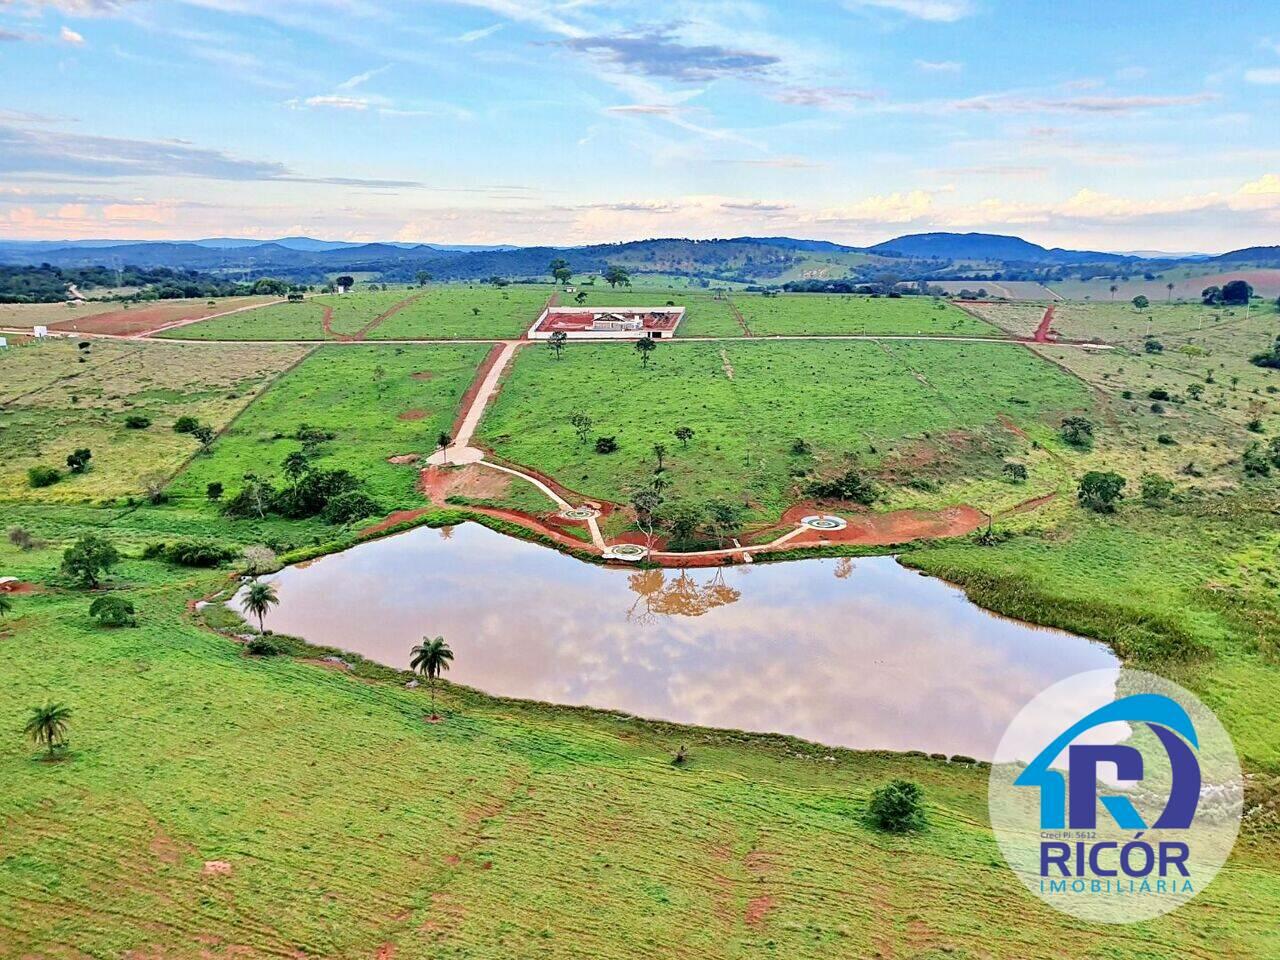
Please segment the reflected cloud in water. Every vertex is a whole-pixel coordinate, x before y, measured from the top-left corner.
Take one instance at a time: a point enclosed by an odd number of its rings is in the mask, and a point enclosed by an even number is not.
[[[859,748],[916,749],[990,759],[1010,719],[1031,697],[1060,678],[1085,670],[1118,666],[1107,648],[1078,637],[993,616],[969,603],[958,589],[903,568],[890,558],[826,559],[702,570],[630,570],[599,567],[468,524],[444,532],[420,528],[274,575],[281,604],[267,615],[267,627],[352,651],[394,667],[407,668],[409,649],[425,635],[444,635],[457,654],[448,678],[499,695],[608,708],[683,723],[790,734],[827,744]],[[1063,727],[1073,718],[1065,704]]]

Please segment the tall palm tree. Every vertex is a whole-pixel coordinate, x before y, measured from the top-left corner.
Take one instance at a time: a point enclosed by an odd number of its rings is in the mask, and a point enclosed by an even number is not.
[[[422,674],[429,679],[431,695],[431,719],[438,719],[435,707],[435,690],[436,680],[441,673],[448,670],[454,655],[442,636],[431,638],[423,637],[423,643],[413,647],[411,651],[410,669]]]
[[[47,701],[43,705],[33,708],[24,729],[25,734],[37,745],[46,745],[50,759],[56,748],[65,744],[68,725],[71,713],[70,708],[60,703]]]
[[[265,632],[264,618],[270,607],[278,604],[278,597],[274,588],[271,584],[255,580],[248,590],[242,602],[242,609],[256,616],[259,620],[260,632]]]

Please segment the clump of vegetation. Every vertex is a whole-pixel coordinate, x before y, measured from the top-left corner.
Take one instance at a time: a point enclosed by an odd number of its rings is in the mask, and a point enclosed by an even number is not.
[[[1154,388],[1148,392],[1148,398],[1155,401],[1169,401],[1171,397],[1168,391],[1163,388]]]
[[[278,597],[274,588],[271,584],[260,581],[253,581],[241,602],[242,609],[246,612],[256,616],[258,620],[260,633],[265,633],[264,617],[272,606],[278,604]]]
[[[81,474],[87,471],[92,457],[91,449],[85,448],[78,448],[66,457],[66,463],[70,472],[74,474]]]
[[[1069,444],[1082,448],[1090,445],[1094,435],[1094,428],[1092,422],[1083,416],[1071,416],[1063,420],[1060,429],[1061,436]]]
[[[273,637],[259,634],[253,637],[246,642],[245,648],[249,654],[254,656],[269,657],[283,655],[286,651],[284,646]]]
[[[210,568],[219,566],[236,558],[240,554],[236,549],[206,540],[182,540],[170,544],[162,543],[151,544],[143,552],[143,559],[161,559],[179,566],[198,568]]]
[[[1270,350],[1253,355],[1249,361],[1254,365],[1259,367],[1275,369],[1280,369],[1280,336],[1277,336]]]
[[[184,415],[177,418],[174,423],[172,428],[175,433],[182,434],[188,434],[192,433],[200,426],[200,422],[196,417],[188,415]]]
[[[381,505],[364,491],[362,481],[348,470],[332,470],[315,467],[304,451],[296,451],[285,458],[282,465],[288,481],[286,485],[278,489],[269,481],[252,474],[246,475],[244,487],[223,505],[223,514],[233,518],[262,518],[271,513],[291,519],[301,519],[318,516],[331,523],[342,524],[381,513]]]
[[[601,454],[609,454],[617,451],[619,447],[615,436],[601,436],[596,439],[594,448],[596,453]]]
[[[837,500],[857,503],[869,506],[881,498],[881,491],[876,483],[862,474],[857,468],[852,467],[834,478],[813,480],[804,491],[810,496],[820,500]]]
[[[1153,506],[1163,504],[1169,500],[1173,491],[1173,483],[1168,479],[1155,473],[1144,473],[1140,479],[1141,497],[1144,503]]]
[[[868,810],[870,820],[875,827],[883,831],[893,833],[905,833],[921,831],[927,826],[923,791],[917,783],[903,779],[895,779],[872,792]]]
[[[50,486],[60,481],[63,475],[57,468],[41,465],[28,468],[27,477],[29,486],[33,488],[42,488]]]
[[[14,526],[8,532],[8,539],[11,544],[24,552],[43,547],[43,543],[28,530],[19,526]]]
[[[72,710],[65,705],[54,701],[47,701],[43,705],[33,708],[23,730],[28,738],[38,746],[44,745],[47,750],[47,758],[52,759],[56,751],[65,748],[67,744],[67,733]]]
[[[1164,352],[1164,345],[1159,341],[1153,338],[1148,338],[1144,343],[1144,349],[1147,354],[1160,354]]]
[[[1272,459],[1264,449],[1261,443],[1255,441],[1247,447],[1242,456],[1242,466],[1245,476],[1263,477],[1271,475]]]
[[[95,534],[88,534],[81,537],[64,551],[61,569],[63,573],[85,588],[97,587],[101,580],[120,559],[120,555],[112,543]]]
[[[140,430],[148,428],[152,423],[151,419],[147,416],[139,414],[133,414],[126,417],[124,424],[127,429],[136,430]]]
[[[89,615],[96,620],[103,626],[112,627],[132,627],[137,626],[136,612],[133,603],[121,597],[113,595],[108,595],[94,599],[89,608]]]
[[[212,481],[206,485],[206,498],[211,502],[216,502],[221,499],[225,491],[223,483],[216,481]]]
[[[1103,513],[1111,513],[1115,511],[1116,505],[1123,497],[1123,491],[1127,482],[1125,478],[1115,472],[1088,471],[1081,480],[1077,492],[1077,498],[1081,505],[1096,512]]]
[[[1010,461],[1003,464],[1002,474],[1012,482],[1019,483],[1025,482],[1028,478],[1028,471],[1026,465],[1020,462]]]

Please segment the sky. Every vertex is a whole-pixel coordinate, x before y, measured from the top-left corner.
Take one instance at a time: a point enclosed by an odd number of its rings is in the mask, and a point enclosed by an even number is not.
[[[1280,240],[1280,4],[1267,0],[1210,3],[962,0],[47,0],[0,0],[0,236],[7,239],[269,237],[299,234],[338,240],[572,245],[660,237],[795,236],[863,245],[906,233],[940,230],[1012,233],[1049,246],[1110,250],[1221,251]]]

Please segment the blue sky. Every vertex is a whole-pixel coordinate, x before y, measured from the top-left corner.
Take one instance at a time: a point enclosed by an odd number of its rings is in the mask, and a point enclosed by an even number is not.
[[[986,0],[566,0],[288,0],[0,0],[0,236],[11,238],[269,236],[297,233],[336,239],[484,243],[580,243],[662,236],[793,235],[862,244],[927,229],[1016,233],[1043,244],[1104,249],[1220,250],[1280,240],[1280,7],[1274,3],[1039,3]]]

